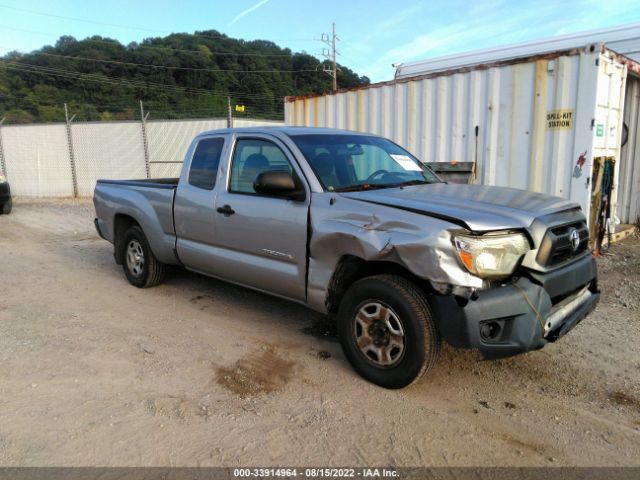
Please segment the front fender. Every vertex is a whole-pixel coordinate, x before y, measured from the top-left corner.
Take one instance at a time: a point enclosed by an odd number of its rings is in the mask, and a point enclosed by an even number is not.
[[[442,283],[473,288],[482,288],[482,280],[470,274],[460,266],[453,250],[450,230],[460,228],[444,220],[420,215],[388,207],[362,202],[328,193],[313,195],[310,218],[309,267],[307,302],[311,308],[326,312],[326,302],[329,284],[338,262],[345,255],[355,256],[365,261],[385,261],[398,264],[418,277],[434,283]]]

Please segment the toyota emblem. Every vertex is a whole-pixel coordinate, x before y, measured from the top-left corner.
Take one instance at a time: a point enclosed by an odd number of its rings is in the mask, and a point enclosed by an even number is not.
[[[569,236],[570,241],[573,251],[577,251],[579,247],[580,243],[580,236],[578,230],[574,228],[573,227],[570,231]]]

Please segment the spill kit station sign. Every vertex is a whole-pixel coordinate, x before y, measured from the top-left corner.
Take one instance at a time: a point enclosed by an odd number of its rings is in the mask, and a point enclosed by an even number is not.
[[[573,128],[573,122],[574,114],[573,110],[554,110],[547,112],[546,117],[547,129],[550,130],[569,129]]]

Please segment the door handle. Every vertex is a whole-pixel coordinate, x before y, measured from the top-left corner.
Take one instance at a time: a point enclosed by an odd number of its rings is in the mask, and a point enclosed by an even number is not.
[[[217,212],[222,214],[226,217],[227,217],[234,214],[235,212],[231,207],[230,205],[225,205],[222,207],[217,208]]]

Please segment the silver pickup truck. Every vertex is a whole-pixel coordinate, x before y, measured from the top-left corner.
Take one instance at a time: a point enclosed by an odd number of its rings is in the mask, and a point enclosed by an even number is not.
[[[557,197],[508,188],[444,183],[424,164],[398,145],[378,136],[339,130],[285,127],[211,130],[196,136],[187,152],[180,178],[130,181],[99,180],[95,190],[96,228],[100,236],[114,244],[114,255],[131,284],[145,288],[162,282],[166,265],[175,265],[304,304],[315,311],[337,315],[339,339],[345,355],[357,372],[368,380],[390,389],[411,385],[434,366],[442,338],[455,347],[477,349],[487,358],[505,357],[540,348],[564,335],[594,309],[599,297],[596,266],[588,246],[588,229],[580,206]]]

